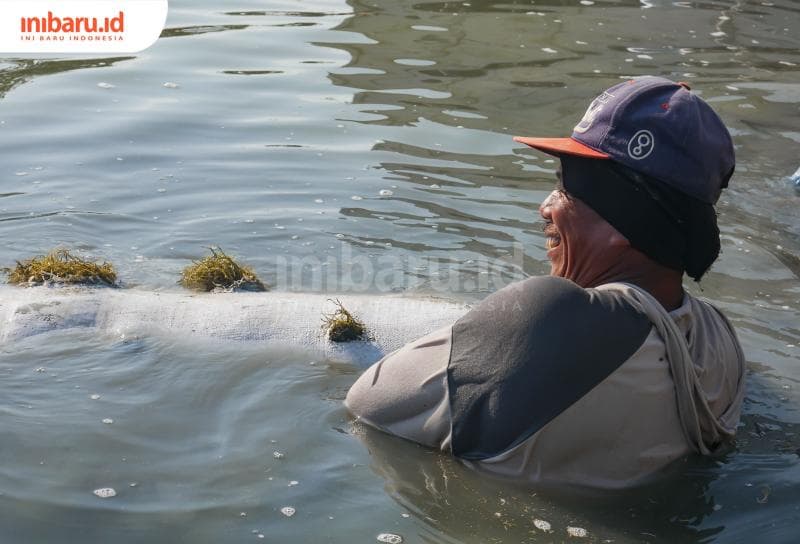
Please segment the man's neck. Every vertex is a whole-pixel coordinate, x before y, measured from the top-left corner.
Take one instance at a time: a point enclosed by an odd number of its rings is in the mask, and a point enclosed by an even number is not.
[[[683,276],[671,277],[672,275],[661,277],[650,276],[615,280],[630,283],[639,287],[651,294],[668,312],[676,309],[682,305],[684,297],[684,293],[681,280]],[[678,275],[678,271],[670,271]]]
[[[582,287],[593,287],[608,283],[619,282],[630,283],[645,290],[660,302],[667,311],[671,311],[681,306],[683,302],[684,294],[682,283],[683,272],[671,269],[657,263],[635,250],[623,254],[620,259],[603,273],[599,274],[587,285]]]

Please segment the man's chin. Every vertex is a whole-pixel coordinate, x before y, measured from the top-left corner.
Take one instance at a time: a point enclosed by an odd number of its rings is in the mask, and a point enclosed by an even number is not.
[[[550,274],[551,276],[560,277],[566,277],[565,273],[566,271],[561,267],[551,262],[551,267]]]
[[[550,276],[565,277],[566,269],[563,262],[563,254],[559,251],[560,247],[558,246],[549,250],[545,253],[551,265],[550,272]]]

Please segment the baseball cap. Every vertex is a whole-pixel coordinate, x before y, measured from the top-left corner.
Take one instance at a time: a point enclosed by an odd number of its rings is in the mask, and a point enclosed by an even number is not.
[[[707,103],[691,91],[688,85],[653,76],[644,76],[620,83],[609,88],[593,100],[580,122],[574,128],[570,138],[515,137],[514,140],[556,156],[568,155],[603,160],[615,161],[643,174],[650,176],[696,199],[711,204],[716,203],[723,188],[727,187],[735,166],[735,155],[731,137],[723,122]]]

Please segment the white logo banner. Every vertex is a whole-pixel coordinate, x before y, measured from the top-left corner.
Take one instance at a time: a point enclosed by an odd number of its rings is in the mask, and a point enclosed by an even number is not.
[[[0,0],[0,53],[136,53],[152,45],[159,37],[166,21],[169,0],[59,0]]]

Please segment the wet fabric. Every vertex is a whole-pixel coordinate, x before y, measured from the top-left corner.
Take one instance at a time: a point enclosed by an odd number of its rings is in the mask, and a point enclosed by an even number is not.
[[[422,444],[440,449],[449,450],[451,428],[448,398],[446,393],[447,367],[451,349],[452,327],[447,326],[401,348],[367,369],[349,390],[345,403],[351,412],[357,414],[361,422]]]
[[[692,452],[713,452],[737,428],[744,392],[744,359],[733,328],[715,307],[686,293],[680,307],[668,313],[634,286],[616,283],[585,290],[577,286],[562,288],[563,278],[555,281],[527,281],[504,293],[489,306],[490,298],[470,313],[470,326],[463,329],[466,317],[393,353],[366,371],[348,393],[345,404],[360,421],[385,431],[458,456],[477,469],[534,483],[559,485],[570,484],[600,488],[622,488],[640,484],[666,466]],[[519,303],[523,313],[541,311],[529,305],[558,296],[532,292],[554,288],[565,293],[563,300],[584,298],[591,305],[618,304],[638,320],[644,315],[647,322],[646,332],[631,354],[599,382],[548,419],[532,408],[538,397],[517,392],[540,389],[536,372],[520,373],[513,364],[495,364],[497,357],[478,356],[503,348],[494,338],[516,313],[502,311],[501,299]],[[485,365],[484,376],[513,399],[508,404],[487,390],[484,395],[459,397],[481,387],[477,380],[465,387],[452,387],[447,378],[460,363],[452,357],[470,334],[476,351],[464,350],[461,357],[476,354],[474,366]],[[576,366],[562,350],[561,367],[546,362],[545,367],[557,373],[548,390],[538,396],[557,400],[574,388]],[[605,365],[609,355],[603,349],[605,339],[587,334],[581,339],[591,345],[578,351],[590,371],[592,364]],[[550,304],[551,326],[573,331],[581,322],[567,304]],[[478,425],[488,438],[484,439],[469,426]],[[618,337],[614,329],[606,333],[612,341]],[[518,289],[522,286],[533,291],[526,295]],[[507,343],[518,336],[514,333],[504,338]],[[539,365],[535,357],[526,364]],[[481,454],[470,458],[470,451]]]
[[[730,347],[736,354],[734,363],[729,370],[731,374],[738,377],[732,391],[732,403],[722,412],[714,413],[701,380],[701,375],[709,373],[704,363],[713,363],[713,357],[693,355],[690,351],[689,343],[677,324],[658,302],[646,292],[628,284],[611,284],[604,289],[618,289],[622,285],[630,301],[648,316],[664,343],[671,374],[674,383],[677,409],[684,435],[693,451],[704,454],[712,454],[725,440],[734,436],[744,395],[744,357],[738,342],[731,342]],[[709,304],[711,310],[716,313],[730,334],[731,338],[736,338],[733,328],[724,315]],[[710,344],[701,339],[697,349]],[[719,369],[712,374],[719,376],[724,369]],[[702,316],[704,312],[694,311],[695,315]],[[695,326],[694,334],[703,329]],[[702,304],[694,299],[690,304]]]
[[[365,367],[379,360],[387,354],[434,330],[450,324],[468,311],[467,305],[428,298],[388,295],[347,294],[339,298],[347,309],[368,325],[369,341],[334,343],[327,339],[321,326],[321,316],[333,312],[336,308],[329,295],[285,292],[190,294],[124,289],[70,288],[54,289],[45,287],[23,288],[0,285],[0,343],[18,341],[32,336],[76,327],[96,330],[96,333],[133,336],[144,334],[170,335],[188,338],[213,338],[245,342],[257,342],[266,347],[301,348],[318,356],[353,362]]]
[[[686,271],[689,276],[698,281],[718,257],[720,250],[719,231],[713,206],[678,191],[658,181],[615,162],[565,156],[561,158],[563,186],[569,194],[582,200],[626,237],[632,246],[660,264],[675,270]]]
[[[651,325],[645,314],[626,303],[620,295],[612,291],[586,291],[567,279],[547,276],[531,278],[503,289],[488,297],[453,326],[453,342],[448,371],[448,388],[453,426],[452,450],[455,455],[467,459],[485,459],[513,447],[533,434],[613,372],[637,350],[651,329]]]

